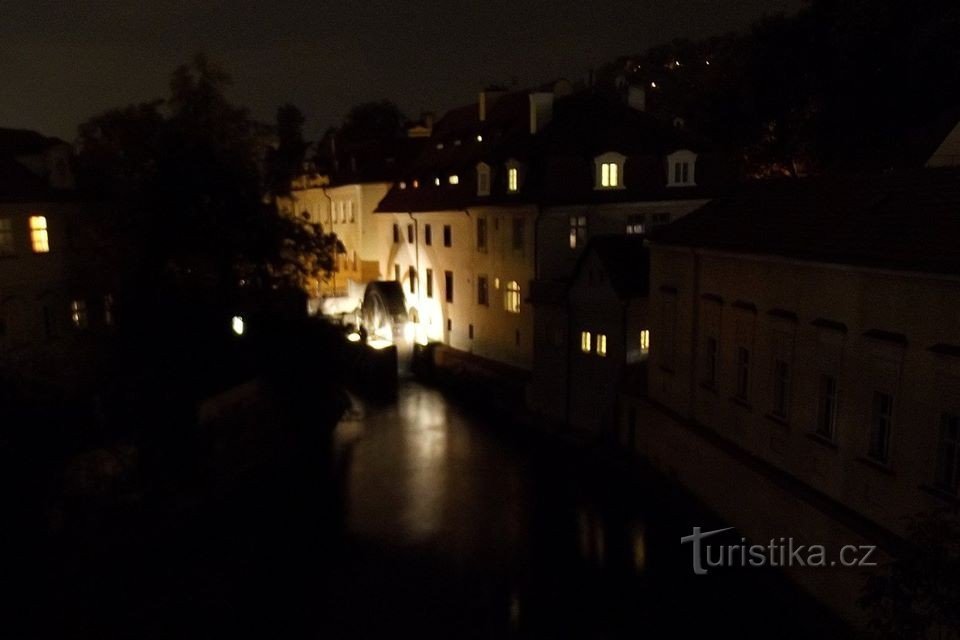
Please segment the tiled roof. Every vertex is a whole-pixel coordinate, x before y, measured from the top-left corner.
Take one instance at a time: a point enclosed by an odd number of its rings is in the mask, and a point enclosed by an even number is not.
[[[805,260],[930,273],[960,274],[960,168],[916,170],[869,176],[853,176],[762,182],[744,185],[734,194],[714,200],[691,214],[650,234],[654,243],[710,248],[734,252],[775,255]]]
[[[681,131],[629,106],[618,96],[589,91],[554,98],[552,119],[537,135],[530,135],[530,91],[520,91],[502,95],[489,109],[485,122],[479,121],[477,104],[452,110],[437,123],[427,148],[410,167],[409,176],[389,192],[377,210],[387,212],[453,210],[476,206],[531,202],[554,204],[709,198],[733,180],[733,163],[708,151],[699,156],[696,169],[696,187],[666,188],[665,156],[678,149],[705,150],[705,145]],[[594,188],[594,157],[611,150],[627,156],[624,166],[624,189],[599,191]],[[519,192],[507,193],[505,162],[513,158],[522,164]],[[476,167],[482,161],[491,167],[491,195],[477,196]],[[457,175],[458,185],[449,184],[450,175]]]

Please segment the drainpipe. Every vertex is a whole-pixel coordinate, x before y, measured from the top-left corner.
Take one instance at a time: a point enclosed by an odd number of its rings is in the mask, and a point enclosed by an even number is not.
[[[326,187],[321,187],[321,191],[328,200],[329,204],[330,218],[330,229],[329,233],[333,233],[333,220],[334,216],[332,199],[327,192]],[[335,295],[337,290],[336,280],[336,276],[339,260],[339,255],[336,251],[336,247],[334,247],[335,256],[334,259],[335,263],[332,275],[333,281],[333,291]]]

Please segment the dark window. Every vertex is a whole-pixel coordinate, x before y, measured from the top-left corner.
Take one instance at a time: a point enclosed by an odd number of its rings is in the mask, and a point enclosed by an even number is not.
[[[443,243],[445,247],[452,247],[452,230],[450,225],[444,225],[443,230]]]
[[[401,280],[400,269],[400,265],[395,263],[394,268],[394,280],[398,282],[402,281]]]
[[[453,272],[449,271],[444,271],[445,296],[447,303],[452,303],[454,300],[454,283]]]
[[[772,413],[776,416],[782,418],[787,418],[789,414],[789,400],[790,366],[786,361],[779,359],[775,359],[773,369],[773,404]]]
[[[424,243],[428,246],[432,245],[432,228],[430,224],[426,224],[424,228]]]
[[[704,381],[704,385],[710,388],[716,388],[717,376],[719,352],[719,340],[715,337],[711,336],[706,338],[706,345]]]
[[[831,375],[824,374],[820,377],[816,433],[832,442],[835,438],[835,430],[838,401],[837,379]]]
[[[393,230],[393,242],[395,243],[399,243],[400,241],[400,236],[399,225],[395,223],[394,223],[392,228]]]
[[[433,296],[433,270],[429,268],[426,271],[426,291],[427,297],[432,298]]]
[[[412,266],[410,266],[408,271],[409,283],[409,289],[410,293],[416,293],[416,289],[417,275],[415,268]]]
[[[644,234],[644,227],[646,220],[645,214],[636,214],[634,215],[629,215],[626,224],[626,234]]]
[[[569,243],[570,249],[575,249],[584,245],[587,238],[587,220],[586,216],[570,216]]]
[[[960,480],[960,415],[944,413],[941,417],[935,481],[937,487],[945,491],[956,494],[958,490],[958,480]]]
[[[469,339],[474,339],[474,326],[473,324],[469,324],[468,329]]]
[[[489,285],[487,276],[478,276],[477,281],[477,301],[479,305],[489,306]]]
[[[452,331],[452,319],[448,319],[447,322],[447,332]]]
[[[892,425],[893,395],[884,392],[875,391],[873,395],[870,438],[868,449],[868,456],[881,464],[889,464],[889,444]]]
[[[513,221],[512,245],[514,250],[522,251],[524,249],[525,239],[525,220],[522,218],[514,218]]]
[[[737,368],[736,391],[736,397],[741,400],[747,401],[749,397],[750,354],[750,350],[742,346],[737,349]]]
[[[407,225],[407,233],[408,243],[412,244],[414,241],[414,226],[412,223]]]
[[[519,330],[515,330],[515,343],[518,347],[520,344],[520,330],[518,329]]]
[[[487,247],[487,220],[484,218],[477,218],[477,251],[486,251]]]

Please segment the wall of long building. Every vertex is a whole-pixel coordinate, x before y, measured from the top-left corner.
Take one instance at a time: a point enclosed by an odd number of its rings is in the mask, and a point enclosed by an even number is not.
[[[776,259],[657,247],[652,251],[652,339],[649,398],[701,426],[891,532],[903,533],[905,518],[952,501],[951,491],[938,488],[938,452],[942,452],[941,428],[960,413],[960,360],[956,343],[960,334],[960,280]],[[832,405],[832,417],[825,418],[825,403]],[[877,435],[886,431],[886,442],[878,445]]]

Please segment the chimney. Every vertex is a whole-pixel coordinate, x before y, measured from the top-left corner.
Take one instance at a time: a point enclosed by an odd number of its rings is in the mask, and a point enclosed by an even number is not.
[[[495,102],[506,93],[505,90],[489,87],[479,93],[478,104],[478,117],[480,122],[486,121],[487,117]]]
[[[646,103],[646,93],[644,88],[638,86],[630,85],[627,92],[627,102],[630,107],[639,111],[645,111]]]
[[[554,97],[554,92],[533,92],[529,94],[530,133],[535,134],[539,132],[551,121],[553,113]]]

